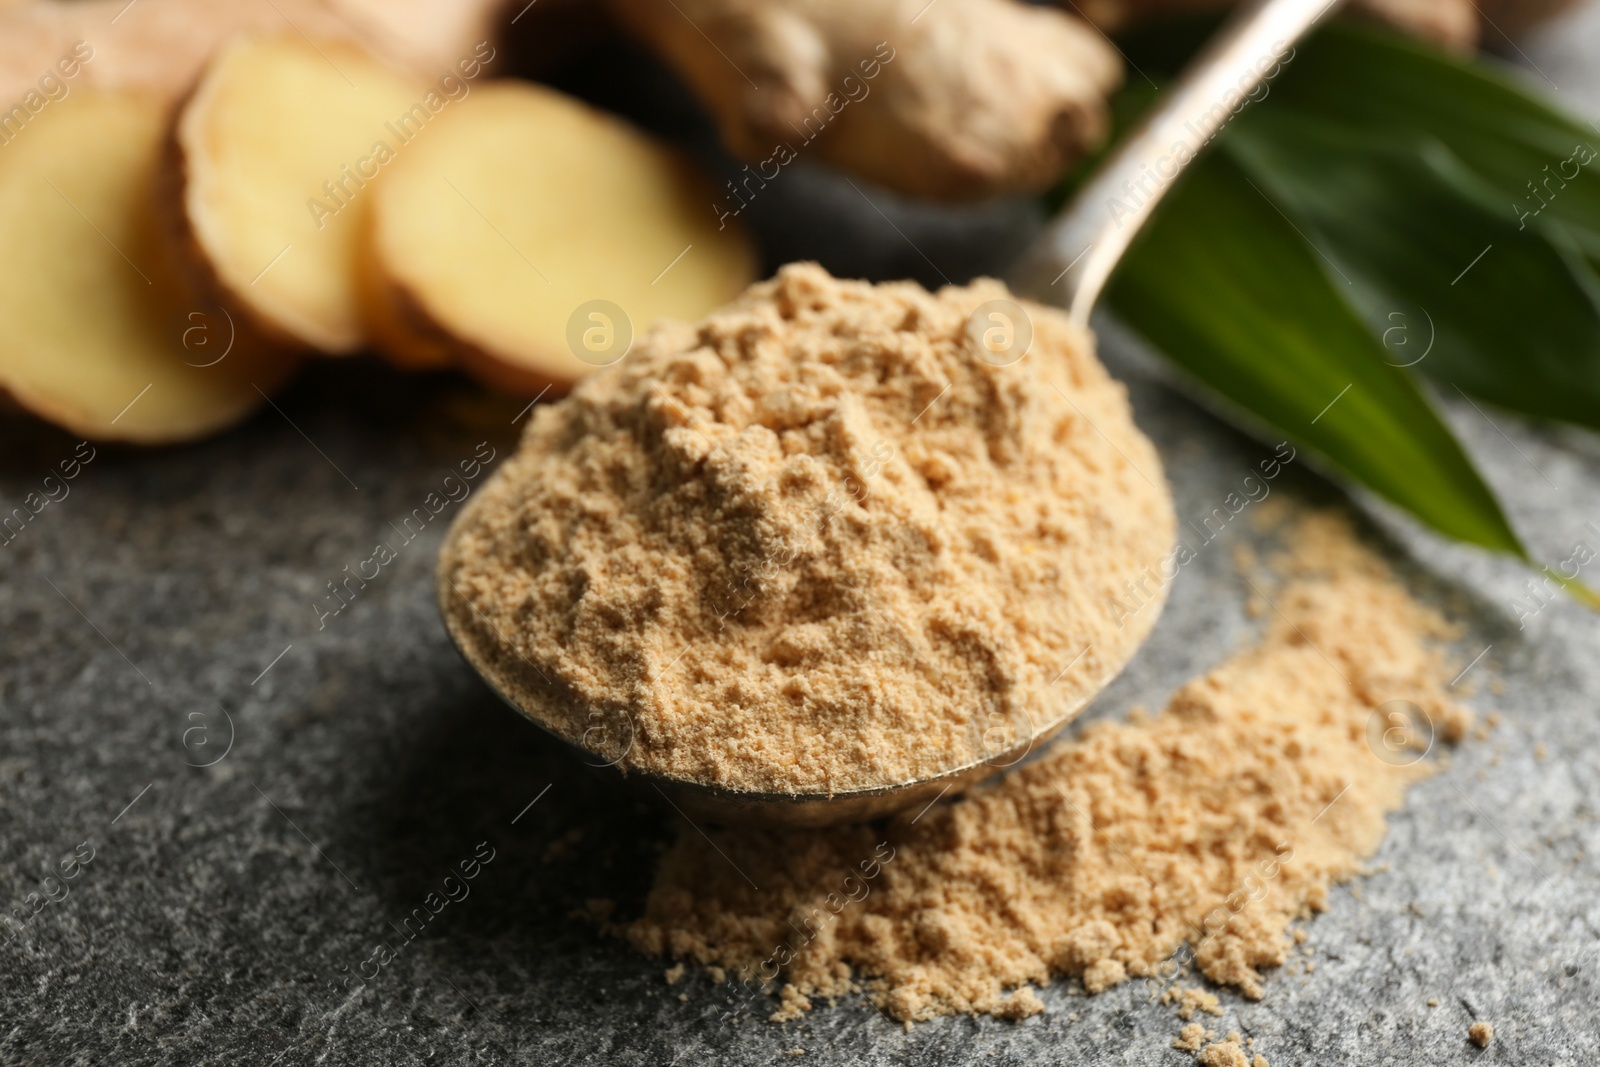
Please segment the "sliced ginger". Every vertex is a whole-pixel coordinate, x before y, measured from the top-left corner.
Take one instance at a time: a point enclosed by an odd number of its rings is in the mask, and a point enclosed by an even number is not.
[[[223,302],[239,309],[264,333],[331,354],[349,354],[365,344],[358,294],[364,216],[373,203],[375,180],[401,155],[434,137],[432,128],[449,101],[435,89],[392,70],[356,46],[331,40],[315,43],[296,37],[245,37],[227,46],[212,61],[178,119],[175,137],[181,177],[181,219]]]
[[[173,442],[203,436],[244,418],[290,371],[294,362],[278,353],[256,353],[235,337],[223,311],[212,306],[181,304],[174,292],[151,209],[166,112],[155,97],[80,90],[52,107],[49,115],[0,151],[0,316],[5,340],[0,352],[0,387],[31,411],[87,438],[145,443]]]
[[[660,316],[694,320],[739,292],[751,279],[755,255],[737,224],[718,225],[715,194],[683,160],[624,123],[550,90],[526,83],[502,81],[480,87],[425,139],[403,151],[375,189],[371,252],[386,283],[371,312],[379,345],[424,362],[447,353],[492,385],[532,395],[549,386],[559,390],[626,351],[626,339]]]

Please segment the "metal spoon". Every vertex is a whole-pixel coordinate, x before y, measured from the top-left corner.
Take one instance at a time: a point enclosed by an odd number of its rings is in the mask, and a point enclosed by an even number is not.
[[[1092,306],[1128,245],[1177,174],[1232,117],[1244,98],[1272,74],[1288,49],[1339,4],[1340,0],[1257,0],[1240,9],[1036,243],[1013,274],[1013,289],[1068,310],[1074,319],[1086,325]],[[662,795],[684,816],[713,823],[800,827],[867,821],[929,804],[1014,764],[1055,735],[1127,665],[1116,661],[1083,699],[1052,709],[1055,716],[1003,750],[927,778],[841,792],[793,794],[740,791],[633,770],[624,780]],[[456,626],[444,604],[458,594],[441,573],[438,588],[441,613],[451,637],[465,659],[504,701],[550,732],[536,717],[515,703],[474,635]],[[593,767],[595,752],[551,732]],[[1107,206],[1114,197],[1121,206],[1115,212]],[[1173,150],[1181,142],[1188,153]]]
[[[1043,302],[1063,306],[1078,323],[1087,325],[1092,307],[1132,240],[1186,164],[1245,106],[1246,97],[1276,74],[1293,45],[1340,5],[1343,0],[1254,0],[1239,9],[1079,192],[1066,210],[1054,220],[1012,272],[1012,287]]]

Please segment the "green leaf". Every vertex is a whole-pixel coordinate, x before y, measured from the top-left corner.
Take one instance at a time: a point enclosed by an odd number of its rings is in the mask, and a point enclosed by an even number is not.
[[[1316,255],[1290,223],[1268,205],[1233,161],[1216,153],[1194,163],[1127,254],[1107,296],[1117,312],[1176,364],[1256,419],[1261,420],[1449,537],[1526,559],[1526,554],[1490,491],[1407,373],[1386,363],[1383,350],[1359,318],[1329,286]]]
[[[1304,46],[1270,93],[1271,111],[1295,111],[1298,121],[1334,122],[1376,138],[1440,142],[1481,181],[1505,220],[1526,220],[1543,231],[1560,233],[1593,259],[1600,256],[1600,160],[1563,169],[1579,146],[1600,146],[1600,131],[1544,102],[1534,92],[1487,60],[1458,57],[1390,31],[1342,23],[1329,26]]]
[[[1600,130],[1554,108],[1491,60],[1459,58],[1388,30],[1336,22],[1304,44],[1264,99],[1231,124],[1218,141],[1321,252],[1329,278],[1401,364],[1429,351],[1417,368],[1445,386],[1532,416],[1600,428],[1600,169]],[[1214,22],[1194,21],[1139,34],[1123,44],[1139,68],[1162,79],[1214,30]],[[1118,123],[1152,95],[1139,78],[1130,82]]]
[[[1358,310],[1395,365],[1414,365],[1446,386],[1531,415],[1600,427],[1600,313],[1592,272],[1577,251],[1485,204],[1476,178],[1440,140],[1409,132],[1392,137],[1313,119],[1292,110],[1264,107],[1233,131],[1224,148],[1274,206],[1286,214],[1324,259],[1328,280]]]
[[[1167,357],[1236,406],[1248,423],[1265,421],[1446,535],[1528,559],[1493,497],[1401,364],[1409,363],[1456,389],[1532,415],[1600,426],[1600,153],[1600,130],[1559,112],[1492,64],[1461,59],[1382,30],[1339,24],[1319,32],[1272,87],[1271,96],[1232,123],[1219,138],[1222,151],[1188,171],[1119,270],[1107,295],[1113,306]],[[1210,30],[1195,22],[1121,42],[1141,72],[1162,80],[1186,61]],[[1144,78],[1131,81],[1114,108],[1121,129],[1153,96]],[[1342,378],[1351,385],[1336,404],[1306,422],[1303,409]],[[1594,591],[1545,569],[1580,600],[1600,607]]]

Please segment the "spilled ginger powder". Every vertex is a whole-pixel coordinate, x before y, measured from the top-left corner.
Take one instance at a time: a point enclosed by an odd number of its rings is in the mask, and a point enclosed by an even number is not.
[[[992,280],[930,294],[917,285],[838,281],[814,265],[792,265],[693,327],[673,323],[651,330],[627,358],[591,377],[560,403],[536,408],[519,450],[467,504],[440,556],[440,588],[447,621],[467,657],[546,727],[618,766],[740,790],[835,793],[910,781],[986,760],[997,738],[1019,740],[1077,710],[1127,661],[1152,626],[1160,605],[1119,620],[1124,584],[1147,573],[1173,546],[1175,520],[1155,450],[1133,423],[1124,391],[1093,356],[1091,337],[1058,311],[1027,305],[1032,345],[1019,360],[987,358],[968,326],[976,308],[1009,295]]]
[[[1092,724],[1039,759],[957,799],[879,825],[800,831],[685,829],[663,859],[642,917],[616,930],[642,952],[725,968],[731,976],[781,992],[774,1020],[793,1018],[821,998],[863,989],[887,1014],[907,1022],[960,1011],[1022,1017],[1044,1009],[1031,987],[1070,975],[1092,994],[1139,976],[1168,987],[1183,963],[1253,999],[1264,994],[1261,971],[1286,962],[1291,921],[1327,907],[1330,886],[1359,874],[1409,784],[1430,773],[1426,763],[1379,757],[1368,732],[1375,709],[1396,698],[1416,703],[1447,741],[1462,736],[1470,714],[1450,699],[1440,642],[1453,633],[1441,615],[1414,600],[1381,560],[1358,542],[1342,517],[1320,513],[1301,518],[1287,532],[1288,551],[1272,562],[1280,581],[1254,580],[1271,600],[1261,641],[1180,688],[1158,716]],[[1216,1041],[1198,1021],[1185,1027],[1180,1043],[1207,1064],[1254,1063],[1237,1041]],[[1189,1013],[1214,1010],[1215,1000],[1193,990],[1165,989]]]

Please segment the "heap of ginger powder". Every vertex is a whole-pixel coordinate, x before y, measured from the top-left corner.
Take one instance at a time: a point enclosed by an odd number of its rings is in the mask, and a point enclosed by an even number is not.
[[[1146,999],[1179,1002],[1178,1014],[1219,1013],[1215,996],[1174,984],[1191,971],[1255,998],[1266,994],[1263,971],[1288,962],[1291,922],[1328,907],[1331,885],[1360,875],[1409,785],[1430,773],[1426,743],[1461,739],[1472,716],[1451,697],[1444,642],[1457,632],[1441,615],[1419,602],[1337,514],[1310,512],[1291,520],[1273,572],[1252,578],[1274,604],[1260,639],[1179,688],[1159,715],[1097,722],[998,780],[887,823],[811,830],[683,829],[661,863],[641,916],[609,928],[641,951],[702,965],[742,983],[742,1012],[766,1005],[774,1020],[794,1019],[817,999],[864,991],[885,1013],[905,1022],[965,1011],[1017,1018],[1045,1010],[1034,988],[1068,975],[1089,994],[1137,980]],[[1234,1042],[1213,1040],[1201,1022],[1191,1022],[1178,1044],[1207,1065],[1253,1063]],[[1397,700],[1429,727],[1401,747],[1388,744]]]
[[[833,793],[900,783],[981,761],[1086,703],[1136,650],[1159,614],[1159,597],[1127,616],[1125,584],[1149,574],[1173,549],[1175,516],[1155,449],[1133,423],[1125,392],[1093,355],[1091,337],[1056,310],[1016,302],[993,280],[931,293],[911,283],[875,285],[835,279],[814,265],[791,265],[696,325],[657,324],[626,358],[590,377],[561,402],[536,408],[519,450],[465,507],[440,557],[441,601],[466,655],[547,728],[622,768],[694,780],[732,790]],[[1032,342],[996,353],[980,332],[991,320]]]

